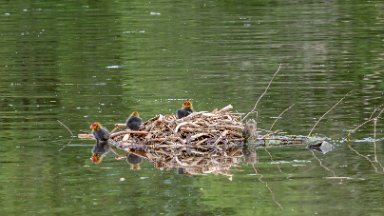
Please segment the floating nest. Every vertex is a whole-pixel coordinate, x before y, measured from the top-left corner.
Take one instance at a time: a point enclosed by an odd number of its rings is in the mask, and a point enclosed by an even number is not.
[[[207,173],[220,174],[230,176],[229,170],[231,166],[240,162],[240,158],[243,156],[242,149],[245,138],[243,134],[244,130],[244,126],[240,120],[242,114],[232,112],[232,106],[228,105],[222,109],[209,112],[204,111],[200,112],[195,112],[181,119],[177,119],[175,115],[159,115],[145,122],[143,128],[138,131],[133,131],[126,129],[112,133],[110,137],[111,144],[127,153],[134,154],[143,158],[153,163],[156,168],[161,169],[171,169],[176,168],[180,173],[192,175]],[[125,125],[117,124],[117,128],[121,128]]]
[[[174,115],[158,115],[149,120],[144,123],[140,130],[134,131],[127,129],[125,124],[116,124],[110,135],[109,145],[124,151],[126,155],[132,154],[145,159],[153,163],[156,168],[163,170],[177,169],[180,174],[192,175],[205,174],[219,174],[231,177],[230,170],[231,167],[243,161],[253,164],[256,160],[256,147],[275,147],[290,145],[307,145],[311,149],[317,149],[310,146],[317,147],[324,153],[323,148],[324,144],[328,144],[323,138],[300,136],[282,136],[269,132],[264,135],[257,131],[256,122],[251,119],[245,123],[241,122],[242,113],[232,112],[233,107],[229,105],[219,110],[194,112],[186,117],[179,119]],[[84,139],[94,138],[92,134],[79,134],[79,138]]]
[[[241,113],[232,112],[233,107],[229,105],[219,110],[194,112],[186,117],[177,120],[176,115],[158,115],[144,123],[142,128],[137,131],[133,131],[126,128],[125,124],[116,124],[110,135],[109,145],[124,151],[126,155],[134,154],[153,163],[155,167],[162,170],[177,169],[180,174],[192,175],[203,174],[219,174],[231,177],[229,170],[234,165],[240,163],[244,155],[243,150],[246,135],[250,130],[244,130],[245,126],[240,120]],[[94,139],[93,134],[79,134],[79,139]]]

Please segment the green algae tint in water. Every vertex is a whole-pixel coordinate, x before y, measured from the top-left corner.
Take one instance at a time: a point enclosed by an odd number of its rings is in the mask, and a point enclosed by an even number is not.
[[[384,76],[382,69],[384,35],[382,30],[384,5],[381,1],[321,1],[316,3],[296,1],[283,2],[269,1],[237,2],[233,1],[157,2],[130,1],[67,1],[58,3],[45,1],[2,1],[0,12],[1,21],[0,80],[0,166],[0,210],[5,215],[247,215],[383,215],[383,171],[379,164],[374,163],[377,173],[371,163],[351,150],[343,139],[349,131],[368,119],[374,108],[379,108],[383,102]],[[336,150],[324,155],[316,153],[316,158],[302,146],[270,149],[273,161],[268,153],[260,148],[255,166],[244,164],[232,168],[233,180],[229,181],[226,177],[209,175],[193,177],[180,176],[174,171],[158,171],[150,163],[144,163],[140,172],[132,172],[126,163],[107,156],[100,166],[92,165],[89,159],[93,142],[73,139],[70,145],[58,152],[69,140],[69,133],[56,120],[65,123],[75,135],[88,128],[91,122],[97,120],[110,129],[117,122],[123,122],[132,111],[139,111],[145,120],[159,113],[173,113],[185,99],[192,99],[195,110],[210,110],[232,104],[237,112],[250,111],[258,97],[263,92],[280,62],[283,67],[259,105],[258,127],[268,129],[279,114],[290,105],[295,104],[273,127],[291,134],[306,135],[321,116],[350,90],[350,95],[321,121],[313,133],[331,138],[337,146]],[[378,161],[383,163],[383,119],[378,119],[375,141],[373,131],[373,123],[369,123],[352,135],[350,145],[363,155],[373,160],[373,145],[376,140]],[[351,180],[331,180],[323,177],[333,177],[333,172],[340,177],[351,177]]]

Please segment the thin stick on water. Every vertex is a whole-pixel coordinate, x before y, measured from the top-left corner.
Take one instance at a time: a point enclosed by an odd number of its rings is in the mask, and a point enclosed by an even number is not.
[[[367,119],[372,119],[374,114],[375,114],[378,109],[379,108],[374,108],[374,109],[371,114],[369,118]]]
[[[56,121],[61,125],[68,131],[72,138],[74,136],[72,132],[69,128],[69,127],[64,124],[64,123],[59,120]]]
[[[334,180],[340,180],[340,184],[341,183],[345,180],[358,180],[363,181],[366,179],[362,178],[357,178],[345,176],[338,176],[334,177],[323,177],[323,179]]]
[[[291,109],[295,104],[290,105],[288,108],[287,108],[282,111],[275,120],[272,124],[269,130],[272,131],[272,129],[273,127],[276,123],[281,117],[284,113]],[[267,146],[268,148],[268,144],[267,140],[265,140],[265,144],[264,149],[267,153],[269,155],[271,163],[272,162],[274,162],[274,160],[272,154],[268,151]],[[281,168],[279,163],[276,163],[278,169],[280,173],[284,173]],[[270,132],[272,133],[274,132],[272,132]]]
[[[273,156],[272,155],[268,150],[266,146],[265,145],[264,149],[267,153],[269,155],[271,163],[272,162],[274,162]],[[284,173],[281,168],[279,163],[276,163],[278,169],[280,173]]]
[[[359,156],[364,158],[369,162],[370,162],[376,173],[379,173],[378,169],[375,165],[373,161],[368,157],[362,154],[355,149],[349,144],[348,145],[349,149],[353,151]]]
[[[355,149],[348,143],[348,147],[358,155],[361,157],[365,158],[368,162],[370,162],[376,173],[378,173],[378,169],[375,165],[374,163],[377,163],[382,169],[384,173],[384,168],[382,164],[378,161],[377,156],[377,152],[376,147],[377,149],[376,142],[376,133],[377,121],[380,117],[384,111],[384,109],[383,107],[375,117],[373,117],[376,112],[379,109],[374,109],[369,118],[369,119],[364,122],[360,124],[352,130],[351,130],[347,136],[347,140],[350,140],[351,135],[357,131],[360,128],[366,124],[372,121],[374,121],[374,160],[372,161],[369,157],[362,154]]]
[[[307,136],[309,137],[312,133],[321,120],[330,112],[339,104],[351,93],[349,92],[345,95],[336,103],[326,112],[322,115],[314,125]]]
[[[358,125],[358,126],[351,130],[350,131],[347,136],[348,137],[349,137],[359,129],[366,124],[374,120],[374,119],[378,119],[384,111],[384,107],[383,109],[381,109],[379,113],[374,117],[372,117],[373,115],[377,110],[377,109],[374,110],[371,115],[369,119],[362,123]]]
[[[374,118],[373,122],[374,128],[374,133],[373,137],[374,135],[373,139],[374,137],[374,144],[373,142],[374,146],[374,162],[379,163],[377,156],[377,151],[376,136],[377,120],[377,118]]]
[[[377,153],[377,145],[376,141],[377,135],[377,124],[378,118],[374,118],[373,123],[374,121],[374,162],[378,164],[383,171],[384,173],[384,168],[380,161],[378,160]]]
[[[252,164],[253,169],[256,175],[260,175],[259,179],[258,177],[259,182],[264,183],[266,187],[270,193],[273,201],[282,211],[284,209],[282,205],[277,201],[274,193],[270,187],[269,188],[268,183],[262,180],[263,176],[262,174],[258,173],[258,172],[254,164]]]
[[[264,91],[259,97],[254,106],[252,110],[245,115],[241,120],[242,121],[243,121],[252,113],[256,110],[257,106],[260,101],[264,96],[267,92],[274,79],[279,72],[281,68],[281,64],[279,64],[279,66],[275,73],[273,75],[269,83]]]
[[[71,138],[68,143],[64,145],[58,150],[60,152],[61,151],[68,145],[72,142],[74,136],[72,132],[69,128],[69,127],[64,124],[64,123],[59,120],[56,121],[65,128],[69,133],[71,137]]]
[[[315,151],[311,151],[312,154],[314,158],[318,161],[320,166],[329,172],[331,172],[334,178],[335,176],[336,178],[336,175],[334,171],[323,164],[321,160],[318,158],[314,152]]]
[[[293,104],[291,105],[285,109],[280,113],[272,124],[269,130],[272,131],[272,129],[274,126],[284,113],[291,109],[295,104]]]

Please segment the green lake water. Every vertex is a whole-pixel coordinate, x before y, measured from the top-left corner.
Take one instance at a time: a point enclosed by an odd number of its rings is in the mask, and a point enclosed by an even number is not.
[[[371,121],[352,134],[350,143],[343,141],[349,131],[370,118],[374,109],[381,109],[384,101],[384,1],[337,0],[317,1],[235,1],[231,0],[187,1],[9,1],[1,0],[0,16],[0,215],[304,215],[384,215],[384,174],[381,166],[384,162],[384,118],[378,118],[375,132]],[[232,168],[233,181],[224,176],[207,175],[190,177],[177,174],[175,170],[159,171],[148,162],[143,162],[141,171],[134,173],[124,161],[117,161],[110,155],[99,165],[92,165],[90,158],[93,141],[74,139],[63,150],[59,151],[71,139],[68,131],[59,124],[58,120],[67,125],[75,135],[89,130],[89,124],[96,120],[111,130],[115,122],[123,122],[132,111],[139,111],[144,120],[160,113],[174,113],[185,99],[191,99],[196,110],[210,110],[232,104],[237,112],[249,112],[265,89],[280,63],[282,68],[258,106],[258,127],[268,129],[282,111],[294,103],[273,128],[290,134],[307,135],[318,119],[346,94],[351,92],[337,107],[327,114],[315,129],[314,134],[330,138],[337,148],[328,154],[312,153],[302,146],[269,149],[272,159],[266,151],[258,148],[256,165],[241,164]],[[370,163],[367,159],[374,160],[374,143],[379,163]],[[330,179],[334,175],[340,177],[350,177],[350,180]],[[348,144],[358,151],[360,155],[350,149]]]

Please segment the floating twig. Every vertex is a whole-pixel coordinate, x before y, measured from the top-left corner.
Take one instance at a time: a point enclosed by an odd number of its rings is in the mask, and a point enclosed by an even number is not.
[[[284,113],[291,109],[295,104],[293,104],[291,105],[285,109],[277,116],[275,120],[272,124],[269,130],[272,131],[272,129],[276,123],[281,117]]]
[[[282,210],[284,209],[282,205],[277,201],[274,193],[270,187],[269,187],[268,183],[262,180],[263,176],[262,174],[258,173],[258,172],[254,164],[252,164],[252,167],[256,175],[259,175],[259,179],[258,177],[259,182],[263,183],[270,193],[271,195],[271,197],[274,203]]]
[[[349,144],[346,146],[350,147],[348,148],[357,154],[357,155],[367,160],[371,165],[374,169],[376,173],[379,173],[378,169],[375,165],[374,161],[373,161],[368,157],[362,154],[355,149]]]
[[[376,173],[379,173],[378,169],[375,165],[376,162],[382,169],[381,173],[382,172],[384,172],[384,168],[382,164],[378,161],[377,154],[376,134],[376,132],[377,122],[380,117],[384,111],[384,108],[381,109],[375,117],[374,115],[378,109],[377,108],[373,110],[369,118],[365,121],[357,126],[352,130],[348,133],[347,137],[347,141],[349,141],[351,137],[351,135],[357,131],[359,129],[366,124],[372,121],[373,121],[374,127],[374,145],[373,149],[374,153],[374,160],[372,160],[368,157],[362,154],[352,147],[350,143],[348,143],[348,147],[354,152],[361,157],[365,158],[371,164],[374,169]],[[382,107],[383,105],[379,106]]]
[[[351,93],[349,92],[346,94],[336,103],[326,112],[318,119],[310,131],[308,135],[309,136],[311,135],[313,131],[322,119],[330,112],[340,103]]]
[[[274,160],[272,154],[271,155],[270,150],[269,152],[266,146],[264,148],[265,152],[266,151],[270,158],[270,160],[273,164]],[[276,163],[278,169],[280,173],[284,173],[283,172],[281,168],[279,163]]]
[[[311,151],[312,154],[314,158],[318,161],[320,166],[329,172],[331,172],[334,178],[335,176],[336,178],[336,173],[332,170],[323,164],[321,160],[317,157],[314,151]]]
[[[68,142],[68,143],[62,146],[58,151],[60,152],[68,145],[72,142],[74,136],[72,132],[69,128],[69,127],[64,124],[64,123],[59,120],[56,121],[65,128],[69,133],[71,137],[71,138]]]
[[[372,117],[377,110],[378,109],[374,109],[372,113],[371,112],[371,116],[368,118],[369,119],[365,121],[357,126],[348,133],[347,137],[350,138],[350,136],[363,126],[368,123],[374,120],[374,119],[378,119],[384,111],[384,107],[383,109],[381,109],[379,113],[374,117]]]
[[[252,113],[256,110],[257,106],[260,101],[264,96],[267,92],[274,79],[279,72],[281,68],[281,64],[279,64],[278,68],[274,74],[273,75],[270,81],[264,91],[259,97],[254,106],[252,110],[245,115],[241,120],[242,122]]]
[[[374,143],[374,162],[379,163],[377,156],[377,151],[376,136],[376,132],[377,122],[377,118],[374,118],[373,121],[374,128],[374,132],[373,137],[374,141],[373,145]]]

